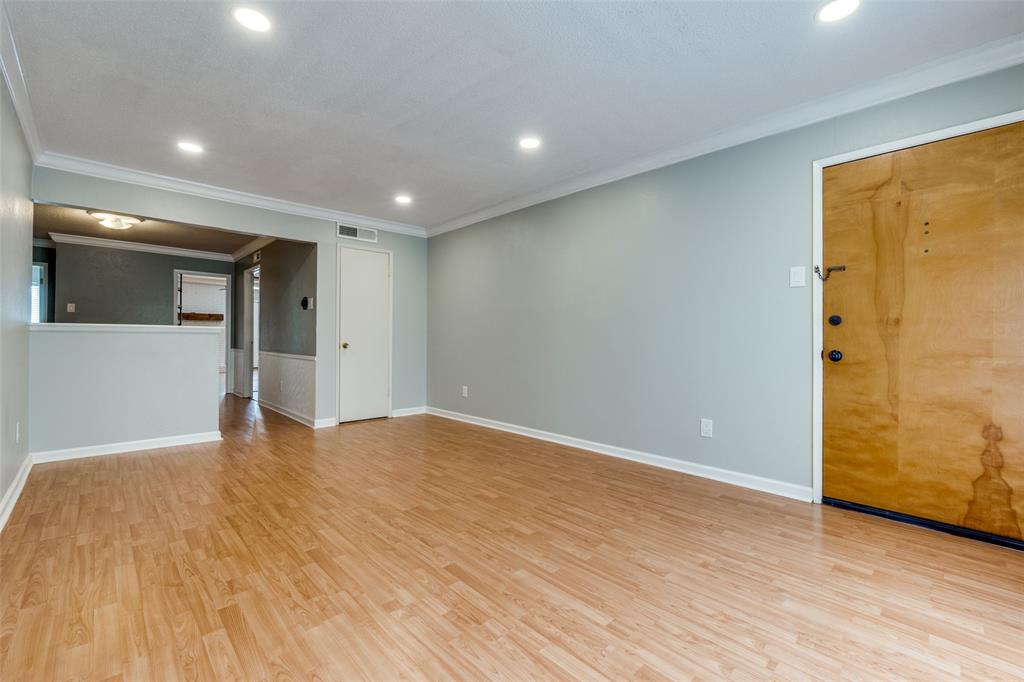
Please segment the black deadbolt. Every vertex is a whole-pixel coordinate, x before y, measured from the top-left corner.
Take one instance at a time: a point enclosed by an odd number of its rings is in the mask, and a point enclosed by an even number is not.
[[[843,357],[843,352],[834,349],[829,351],[828,355],[828,359],[833,362],[837,362],[841,361]]]
[[[832,326],[839,326],[842,322],[841,316],[837,315],[831,315],[828,319],[828,323]]]

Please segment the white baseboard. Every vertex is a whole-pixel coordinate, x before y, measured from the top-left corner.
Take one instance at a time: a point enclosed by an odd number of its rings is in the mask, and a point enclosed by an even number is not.
[[[391,410],[391,417],[400,417],[424,414],[427,412],[427,408],[423,406],[416,407],[395,409]]]
[[[331,427],[335,426],[339,423],[336,418],[319,418],[314,420],[313,427],[314,429],[318,429]]]
[[[26,454],[25,458],[14,479],[0,501],[0,532],[4,528],[24,487],[33,464],[33,458],[31,454]]]
[[[649,465],[807,502],[813,501],[812,488],[781,481],[644,452],[598,443],[577,438],[427,406],[425,413],[445,418],[512,433]]]
[[[37,464],[74,459],[177,446],[219,441],[222,439],[220,431],[213,431],[173,436],[72,448],[31,453],[33,464]]]
[[[259,398],[258,403],[261,407],[264,407],[280,414],[311,428],[316,428],[316,421],[312,418],[266,400]]]

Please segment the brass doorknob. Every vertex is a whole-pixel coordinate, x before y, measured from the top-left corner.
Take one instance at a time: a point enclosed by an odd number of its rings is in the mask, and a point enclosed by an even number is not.
[[[350,348],[349,347],[349,343],[347,342],[343,342],[341,347],[344,349]]]

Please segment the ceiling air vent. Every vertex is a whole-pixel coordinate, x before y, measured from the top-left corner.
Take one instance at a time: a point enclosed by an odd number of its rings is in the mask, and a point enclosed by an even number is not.
[[[337,223],[338,237],[358,240],[368,242],[376,243],[378,240],[378,233],[377,229],[353,227]]]

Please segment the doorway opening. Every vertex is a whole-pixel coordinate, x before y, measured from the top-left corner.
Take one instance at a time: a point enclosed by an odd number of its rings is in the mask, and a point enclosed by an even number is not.
[[[218,367],[220,394],[224,394],[228,385],[229,357],[228,352],[227,333],[230,326],[230,305],[231,275],[175,269],[174,274],[175,296],[175,323],[180,326],[192,326],[215,327],[219,329],[218,340]]]
[[[1009,332],[1023,311],[1012,294],[1012,278],[994,275],[1020,270],[1020,233],[1005,229],[1020,215],[1006,197],[1020,195],[1005,168],[1017,166],[1024,133],[1024,110],[818,161],[814,165],[814,261],[836,274],[816,282],[814,302],[814,480],[815,500],[1019,548],[1024,521],[1014,452],[1000,444],[1016,426],[1012,375],[1024,361],[1018,340]]]
[[[260,311],[261,267],[257,265],[244,270],[243,292],[242,365],[243,376],[236,381],[240,387],[238,395],[259,401]]]
[[[338,307],[338,419],[339,423],[391,416],[392,289],[392,252],[383,250],[359,247],[339,246]]]
[[[49,316],[47,315],[49,295],[49,263],[39,263],[33,262],[31,276],[31,323],[49,322]]]

